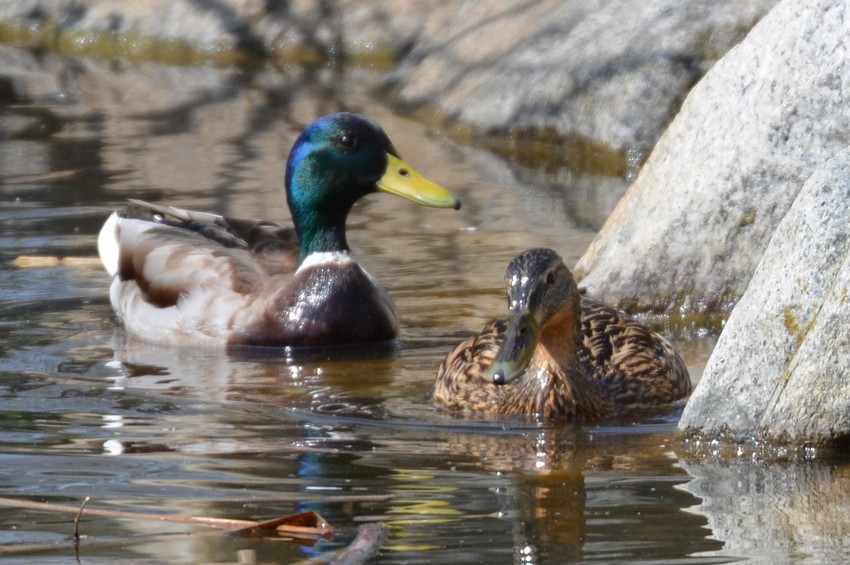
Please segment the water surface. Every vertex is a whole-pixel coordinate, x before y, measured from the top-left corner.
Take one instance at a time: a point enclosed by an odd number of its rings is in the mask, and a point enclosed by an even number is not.
[[[363,523],[384,522],[391,532],[375,563],[565,563],[569,562],[714,563],[761,555],[766,546],[779,561],[843,555],[846,474],[838,464],[818,463],[785,466],[689,464],[680,459],[674,432],[678,413],[613,426],[548,426],[527,422],[466,421],[435,409],[429,401],[437,365],[452,346],[503,308],[502,276],[508,260],[527,246],[551,246],[573,265],[625,188],[625,181],[564,170],[533,172],[478,148],[459,146],[448,132],[394,114],[372,93],[381,76],[368,70],[270,69],[250,71],[169,67],[67,59],[0,48],[0,56],[18,94],[5,94],[0,112],[0,495],[14,498],[77,505],[88,495],[91,507],[260,520],[304,510],[317,510],[337,531],[336,538],[308,548],[279,541],[222,536],[191,526],[82,516],[79,558],[86,563],[291,563],[346,546]],[[283,160],[301,128],[318,116],[343,109],[364,112],[382,124],[404,157],[422,173],[456,192],[465,202],[460,212],[426,209],[380,194],[358,203],[349,219],[349,241],[357,259],[389,288],[401,312],[402,340],[395,354],[338,359],[227,355],[214,351],[146,345],[125,337],[115,323],[107,297],[109,279],[97,265],[15,268],[18,256],[94,257],[96,232],[109,212],[133,197],[239,216],[289,220],[282,191]],[[12,563],[74,563],[73,516],[14,508],[0,515],[0,560]],[[713,344],[713,337],[697,331],[673,337],[697,379]]]

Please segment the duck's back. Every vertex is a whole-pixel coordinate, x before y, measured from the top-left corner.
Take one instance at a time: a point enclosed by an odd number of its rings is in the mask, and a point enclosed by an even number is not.
[[[297,235],[293,227],[265,220],[231,218],[206,212],[189,210],[131,199],[122,218],[140,220],[162,226],[174,227],[187,232],[195,233],[207,240],[203,245],[210,248],[242,249],[249,252],[264,271],[274,274],[292,274],[299,265],[300,246]]]
[[[660,406],[687,397],[691,391],[691,382],[687,368],[681,358],[666,339],[630,317],[599,301],[585,296],[581,297],[582,343],[579,349],[579,359],[585,370],[606,392],[616,404],[625,407],[641,407]]]

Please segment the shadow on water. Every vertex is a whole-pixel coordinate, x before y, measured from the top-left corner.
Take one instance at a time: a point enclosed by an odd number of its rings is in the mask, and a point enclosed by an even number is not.
[[[801,554],[839,556],[847,501],[844,469],[829,462],[760,470],[756,464],[729,468],[684,462],[676,454],[676,414],[589,427],[463,420],[435,409],[430,400],[436,367],[450,347],[503,308],[502,277],[509,258],[528,246],[550,246],[575,263],[625,186],[620,179],[598,178],[567,171],[532,171],[395,115],[368,96],[380,78],[366,71],[181,68],[65,59],[0,48],[0,60],[18,94],[0,106],[0,480],[4,496],[77,505],[87,495],[97,507],[262,520],[306,509],[318,510],[339,532],[335,539],[310,549],[273,541],[206,535],[190,526],[82,517],[80,557],[86,563],[294,562],[349,543],[362,523],[382,520],[392,532],[375,563],[722,562],[760,554],[761,543],[772,543],[778,560]],[[150,346],[123,338],[108,303],[108,278],[98,266],[18,268],[12,262],[21,255],[95,257],[95,235],[108,212],[133,197],[248,217],[289,218],[281,190],[283,161],[299,130],[316,116],[344,109],[366,112],[384,126],[403,155],[422,172],[461,195],[465,205],[460,212],[427,210],[388,198],[370,197],[356,206],[349,220],[349,241],[360,262],[387,286],[401,311],[402,338],[387,351],[351,356],[264,354]],[[0,515],[0,561],[31,564],[34,556],[73,560],[72,519],[31,510],[17,510]],[[714,341],[696,332],[677,344],[697,377]],[[814,512],[815,500],[827,513],[799,521],[800,531],[781,527],[781,514]]]

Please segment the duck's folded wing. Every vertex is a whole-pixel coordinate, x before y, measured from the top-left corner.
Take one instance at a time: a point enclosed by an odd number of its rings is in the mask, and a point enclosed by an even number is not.
[[[479,333],[469,337],[458,345],[446,356],[438,370],[436,397],[445,403],[449,402],[448,397],[456,394],[455,390],[461,386],[480,387],[487,370],[492,363],[504,339],[507,327],[505,319],[495,319],[489,321]]]
[[[228,248],[193,231],[160,223],[124,218],[112,214],[99,235],[99,250],[105,265],[113,276],[110,292],[110,301],[128,333],[149,341],[161,343],[191,342],[196,344],[223,345],[232,333],[234,315],[239,312],[262,310],[265,301],[278,285],[285,286],[291,275],[269,275],[254,254],[244,249]]]
[[[231,218],[206,212],[201,212],[130,199],[125,216],[129,219],[137,219],[182,229],[195,233],[226,248],[243,249],[250,251],[269,273],[279,274],[292,272],[297,268],[299,260],[299,242],[294,229],[275,222],[260,220]]]
[[[137,219],[155,222],[164,221],[168,223],[190,224],[191,223],[217,223],[223,221],[223,217],[212,213],[188,210],[165,205],[148,202],[135,199],[129,199],[125,217],[133,219]]]
[[[104,225],[98,238],[98,249],[104,265],[114,279],[110,289],[110,301],[128,332],[149,341],[171,343],[182,341],[223,345],[233,332],[234,316],[238,313],[262,316],[267,303],[278,289],[286,287],[298,266],[298,244],[293,232],[276,224],[245,220],[231,221],[224,217],[135,201],[131,203],[127,218],[113,212]]]
[[[600,385],[614,395],[621,404],[659,405],[677,400],[688,395],[691,387],[687,367],[667,340],[630,317],[599,301],[583,296],[582,305],[583,342],[579,349],[579,359]]]
[[[178,301],[196,291],[215,291],[248,295],[256,292],[269,276],[256,259],[248,250],[225,247],[192,231],[146,221],[113,217],[106,224],[99,240],[104,264],[109,256],[116,263],[106,268],[124,282],[134,282],[147,303],[162,308],[176,305]],[[113,242],[108,241],[109,229],[114,238]]]
[[[131,199],[128,205],[126,214],[127,218],[144,220],[180,228],[195,232],[226,247],[249,249],[255,253],[271,249],[276,250],[298,248],[298,241],[293,228],[274,222],[263,220],[231,218],[206,212],[189,210]]]

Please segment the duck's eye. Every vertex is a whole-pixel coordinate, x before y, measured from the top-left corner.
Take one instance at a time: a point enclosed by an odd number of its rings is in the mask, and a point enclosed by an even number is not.
[[[353,149],[357,144],[357,138],[353,134],[347,133],[342,133],[337,137],[335,141],[337,145],[343,148],[348,149]]]
[[[548,272],[545,279],[546,283],[550,285],[554,283],[556,279],[556,276],[554,271],[549,271],[551,272]]]

